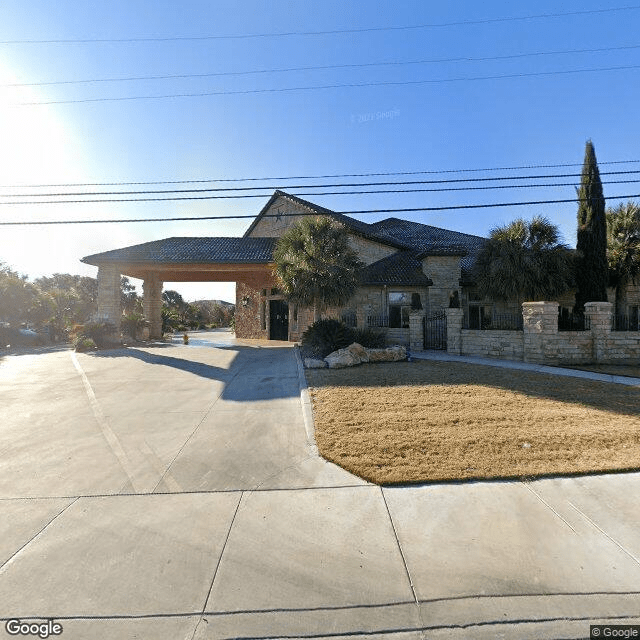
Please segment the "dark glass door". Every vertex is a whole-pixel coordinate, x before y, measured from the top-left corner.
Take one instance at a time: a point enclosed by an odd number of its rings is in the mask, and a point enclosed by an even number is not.
[[[269,306],[270,326],[269,339],[274,340],[288,340],[288,303],[283,300],[269,300]]]

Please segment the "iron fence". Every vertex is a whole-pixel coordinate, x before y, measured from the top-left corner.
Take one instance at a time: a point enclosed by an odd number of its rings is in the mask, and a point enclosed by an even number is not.
[[[464,319],[463,326],[464,329],[485,330],[498,330],[523,331],[523,318],[521,314],[515,313],[505,313],[503,314],[494,314],[490,316],[484,316],[476,322],[471,322],[469,317]]]
[[[355,312],[347,312],[342,314],[341,321],[347,326],[353,328],[357,328],[357,316]]]
[[[615,315],[612,319],[612,327],[613,331],[640,331],[640,316],[635,314],[633,315]]]
[[[389,316],[385,314],[376,314],[367,316],[367,327],[389,327]]]
[[[423,329],[424,349],[447,350],[447,323],[446,312],[443,310],[433,314],[423,317]]]
[[[590,331],[590,324],[589,317],[582,313],[577,313],[563,309],[560,309],[558,317],[558,331]]]

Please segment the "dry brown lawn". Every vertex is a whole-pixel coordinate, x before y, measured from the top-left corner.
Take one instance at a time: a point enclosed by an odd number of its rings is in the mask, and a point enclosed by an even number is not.
[[[640,389],[621,385],[461,363],[418,361],[418,362],[368,364],[341,370],[307,370],[306,374],[313,403],[317,444],[323,457],[367,480],[381,484],[408,483],[478,478],[505,478],[640,469]]]

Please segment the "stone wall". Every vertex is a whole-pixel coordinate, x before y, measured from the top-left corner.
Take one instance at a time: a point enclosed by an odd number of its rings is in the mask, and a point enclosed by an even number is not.
[[[119,333],[122,311],[121,307],[120,274],[117,267],[112,265],[100,265],[98,271],[98,287],[97,316],[96,320],[110,322],[116,327],[116,333]]]
[[[275,285],[273,278],[266,269],[264,273],[250,276],[244,276],[242,281],[236,282],[236,303],[235,312],[236,338],[256,338],[269,339],[269,307],[266,296],[263,296],[263,291],[269,292]]]
[[[524,340],[523,331],[477,330],[461,330],[461,353],[466,355],[501,358],[511,360],[523,360],[524,344]]]
[[[365,265],[369,265],[398,252],[396,248],[366,239],[353,233],[349,233],[349,242],[351,246],[357,253],[359,258]]]
[[[461,273],[460,256],[427,256],[422,261],[423,267],[423,271],[427,277],[431,278],[433,284],[428,291],[428,311],[431,312],[444,308],[448,308],[450,297],[455,290],[461,297],[461,290],[460,283]]]
[[[583,331],[558,332],[558,302],[527,302],[522,305],[524,326],[523,331],[472,330],[461,329],[462,309],[447,309],[447,352],[456,354],[499,358],[545,364],[583,364],[594,363],[640,364],[640,332],[615,332],[611,331],[613,304],[601,302],[587,303],[584,307],[590,329]],[[416,327],[411,336],[411,349],[419,349],[423,346],[418,331],[418,317],[411,325]]]

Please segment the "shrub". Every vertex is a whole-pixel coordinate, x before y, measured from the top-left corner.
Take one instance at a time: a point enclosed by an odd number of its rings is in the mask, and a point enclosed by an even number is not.
[[[97,348],[96,344],[93,339],[80,335],[75,338],[73,342],[74,348],[76,352],[84,352],[96,349]]]
[[[384,332],[374,330],[370,328],[362,328],[352,330],[353,336],[353,341],[367,348],[384,348],[386,345],[386,337]]]
[[[133,312],[129,314],[123,315],[121,321],[121,325],[123,332],[131,336],[135,341],[138,336],[138,332],[148,324],[148,322],[141,313]]]
[[[338,320],[332,319],[322,319],[315,322],[303,333],[301,343],[302,343],[301,350],[304,357],[308,357],[323,358],[330,353],[338,349],[344,348],[354,342],[354,331]]]
[[[106,322],[91,322],[85,324],[82,329],[78,334],[76,340],[83,338],[88,338],[92,340],[97,347],[102,348],[109,345],[109,338],[115,334],[115,327],[112,323]]]

